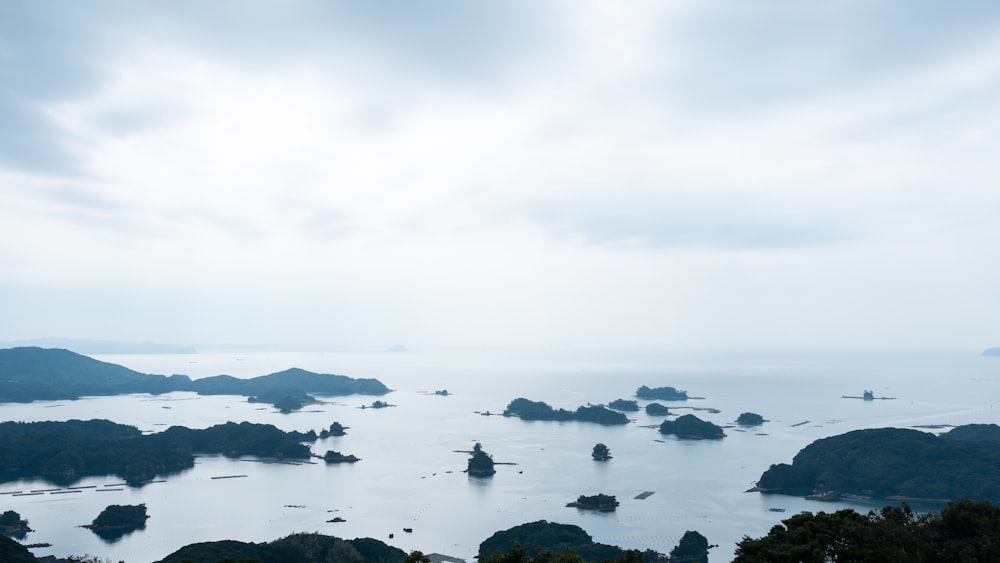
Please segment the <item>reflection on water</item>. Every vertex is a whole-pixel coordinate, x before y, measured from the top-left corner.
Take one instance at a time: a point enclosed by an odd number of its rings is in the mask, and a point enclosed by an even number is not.
[[[319,532],[348,538],[372,536],[398,547],[470,558],[492,532],[539,519],[583,526],[597,541],[667,553],[687,530],[698,530],[713,543],[712,561],[727,561],[742,535],[761,536],[775,523],[802,510],[869,509],[875,504],[820,503],[791,497],[744,493],[771,463],[785,462],[813,440],[859,428],[997,422],[992,403],[1000,384],[1000,360],[968,354],[679,357],[663,355],[614,356],[505,358],[409,352],[400,354],[294,354],[241,352],[190,356],[104,356],[99,358],[145,372],[250,377],[293,367],[360,377],[377,377],[393,389],[390,409],[361,409],[372,397],[342,397],[288,416],[238,397],[175,393],[159,396],[137,395],[46,403],[0,405],[0,420],[56,420],[102,418],[159,432],[174,424],[200,428],[231,421],[267,422],[285,430],[320,431],[336,420],[349,428],[346,435],[311,443],[314,454],[334,450],[360,457],[359,463],[286,465],[217,456],[198,456],[194,468],[140,488],[124,486],[113,476],[89,477],[73,484],[79,492],[59,495],[44,481],[21,480],[0,485],[0,510],[16,509],[34,530],[24,542],[53,544],[33,551],[38,555],[88,554],[135,563],[157,560],[185,544],[215,540],[270,541],[294,532]],[[660,436],[654,428],[663,418],[629,412],[634,423],[614,428],[573,422],[528,422],[497,416],[479,416],[476,411],[501,412],[509,401],[521,396],[564,408],[631,397],[639,385],[678,387],[703,398],[683,405],[719,410],[694,412],[700,417],[728,427],[745,410],[761,414],[769,421],[755,431],[739,432],[730,427],[722,441],[686,442]],[[82,527],[109,504],[146,504],[150,518],[146,527],[108,543]],[[502,463],[492,478],[474,479],[464,473],[469,451],[477,441]],[[591,513],[564,506],[581,494],[615,494],[621,504],[615,513]],[[869,402],[840,399],[866,389],[898,400]],[[608,462],[593,462],[590,452],[597,442],[607,444],[615,457]],[[450,396],[433,395],[434,389],[449,389]]]

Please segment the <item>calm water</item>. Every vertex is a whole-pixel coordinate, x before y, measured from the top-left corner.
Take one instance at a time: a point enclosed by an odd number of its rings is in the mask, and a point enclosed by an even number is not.
[[[602,543],[668,552],[686,530],[697,530],[718,546],[710,552],[713,561],[728,561],[742,535],[761,536],[782,519],[802,510],[870,509],[869,504],[818,503],[790,497],[744,493],[771,463],[785,462],[815,439],[859,428],[999,422],[993,401],[1000,397],[1000,358],[984,358],[971,351],[933,353],[789,354],[682,354],[620,353],[508,354],[496,352],[316,353],[222,352],[192,355],[104,356],[98,358],[148,373],[252,377],[292,367],[359,377],[376,377],[395,390],[387,399],[397,407],[378,410],[357,408],[374,397],[343,396],[286,416],[238,397],[201,397],[183,392],[155,397],[142,395],[0,406],[0,420],[30,421],[104,418],[156,432],[176,424],[199,428],[228,421],[268,422],[286,430],[321,430],[336,420],[349,427],[347,436],[320,441],[312,446],[316,454],[331,448],[363,458],[356,465],[287,465],[201,456],[193,469],[139,489],[97,492],[118,478],[90,478],[75,485],[98,487],[71,494],[23,496],[0,495],[0,510],[16,509],[36,529],[22,543],[52,543],[52,547],[33,550],[38,555],[90,554],[135,563],[158,560],[185,544],[222,539],[265,542],[299,531],[315,531],[347,538],[374,537],[400,548],[472,558],[481,542],[497,530],[540,519],[579,525]],[[635,412],[633,424],[614,428],[582,423],[531,422],[475,414],[475,410],[500,412],[511,399],[521,396],[566,408],[630,397],[639,385],[675,386],[703,399],[667,405],[719,409],[721,413],[694,412],[700,417],[725,426],[746,410],[769,419],[762,427],[743,432],[731,427],[723,441],[685,442],[662,437],[651,427],[663,419]],[[146,503],[150,517],[146,528],[108,544],[83,527],[107,505]],[[501,465],[493,479],[473,479],[463,474],[468,451],[477,440]],[[580,494],[616,494],[621,504],[616,513],[599,515],[564,507]],[[597,441],[609,445],[615,458],[607,463],[592,462],[589,452]],[[51,488],[45,481],[2,483],[0,492]],[[840,398],[866,389],[897,400],[868,402]],[[453,394],[445,398],[427,393],[444,387]],[[644,500],[633,499],[644,490],[656,493]],[[327,523],[336,516],[347,522]]]

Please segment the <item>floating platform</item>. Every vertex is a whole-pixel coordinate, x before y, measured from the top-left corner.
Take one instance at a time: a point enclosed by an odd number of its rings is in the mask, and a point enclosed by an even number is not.
[[[639,500],[643,500],[651,496],[656,493],[653,491],[644,491],[633,498]]]

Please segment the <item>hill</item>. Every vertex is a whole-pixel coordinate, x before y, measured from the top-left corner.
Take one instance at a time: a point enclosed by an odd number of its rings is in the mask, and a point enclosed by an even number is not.
[[[816,441],[802,449],[793,459],[792,464],[775,464],[762,474],[756,487],[759,491],[798,495],[813,495],[825,499],[836,499],[846,494],[878,498],[903,498],[953,500],[968,498],[978,500],[1000,501],[1000,455],[995,439],[969,439],[974,435],[984,435],[983,429],[977,425],[970,429],[958,427],[941,437],[915,430],[890,428],[858,430]]]
[[[72,400],[84,396],[106,396],[135,393],[158,394],[177,391],[192,391],[204,395],[226,394],[251,396],[293,391],[326,395],[342,395],[357,394],[380,395],[388,393],[389,389],[377,379],[355,379],[341,375],[315,373],[296,368],[248,379],[241,379],[226,375],[214,376],[193,381],[185,375],[164,376],[137,372],[116,364],[101,361],[63,349],[49,349],[33,347],[0,349],[0,402],[31,402],[37,400]]]

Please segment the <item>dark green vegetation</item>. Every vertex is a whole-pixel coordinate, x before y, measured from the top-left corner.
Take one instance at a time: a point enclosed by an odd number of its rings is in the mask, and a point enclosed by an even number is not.
[[[633,400],[617,399],[608,403],[608,407],[615,410],[629,412],[639,412],[639,407],[637,401]]]
[[[912,498],[954,500],[967,498],[1000,502],[1000,454],[995,437],[1000,429],[994,430],[985,425],[977,425],[971,428],[958,427],[940,437],[916,430],[887,428],[859,430],[815,441],[796,454],[791,465],[783,464],[772,465],[758,480],[758,489],[764,492],[777,492],[787,494],[814,494],[831,499],[847,493],[882,498]],[[995,436],[991,439],[969,439],[981,435]]]
[[[403,563],[406,554],[401,550],[374,539],[364,538],[349,540],[313,533],[298,533],[272,542],[257,544],[229,540],[199,543],[186,546],[162,559],[159,563],[182,563],[186,562],[211,563],[222,561],[272,563],[337,563],[341,562],[392,563]]]
[[[603,512],[608,512],[615,511],[620,504],[613,495],[598,494],[589,496],[584,495],[580,495],[576,501],[567,504],[567,507],[573,507],[581,509],[598,511]]]
[[[19,539],[24,538],[27,534],[31,530],[28,525],[28,521],[21,518],[20,514],[12,510],[8,510],[0,514],[0,535],[8,536]]]
[[[659,433],[667,435],[675,435],[681,439],[688,439],[692,440],[703,439],[722,439],[725,435],[722,428],[710,422],[702,420],[695,416],[690,414],[686,414],[673,421],[664,421],[659,428]]]
[[[636,397],[641,399],[652,400],[661,400],[678,401],[689,400],[686,391],[680,391],[670,386],[653,388],[643,385],[636,390]]]
[[[592,451],[592,459],[599,461],[606,461],[612,458],[609,448],[605,444],[601,443],[597,443],[594,447]]]
[[[104,420],[72,421],[64,422],[0,423],[0,482],[32,477],[43,478],[57,484],[67,485],[85,476],[113,474],[125,479],[129,484],[138,485],[152,478],[193,467],[193,453],[219,453],[231,457],[246,455],[279,458],[309,458],[311,451],[301,442],[316,440],[315,433],[284,432],[271,425],[232,422],[200,430],[176,426],[157,434],[143,435],[137,428]]]
[[[667,407],[658,403],[651,403],[645,406],[645,410],[646,414],[652,416],[665,416],[669,414],[669,411]]]
[[[757,426],[763,424],[764,420],[762,416],[758,414],[750,412],[745,412],[740,414],[736,421],[737,424],[744,426]]]
[[[4,563],[35,563],[39,561],[28,549],[16,541],[0,534],[0,560]]]
[[[302,391],[284,390],[275,390],[266,392],[260,395],[248,397],[248,402],[255,403],[268,403],[278,409],[281,413],[286,414],[299,410],[306,405],[318,403],[316,398]]]
[[[105,508],[92,522],[88,527],[95,529],[126,528],[137,527],[144,525],[149,516],[148,516],[145,504],[137,505],[111,505]]]
[[[479,563],[543,563],[555,560],[560,563],[575,563],[581,560],[590,561],[612,561],[619,560],[634,563],[656,561],[660,554],[650,550],[640,553],[635,551],[627,552],[618,547],[594,542],[590,535],[578,526],[547,522],[543,520],[513,527],[507,530],[497,532],[479,545]],[[534,557],[529,558],[528,553],[536,553]],[[557,559],[553,554],[560,554]]]
[[[824,563],[830,561],[863,562],[996,562],[1000,551],[1000,508],[987,503],[964,500],[947,507],[939,513],[917,515],[905,505],[901,507],[888,507],[863,515],[848,509],[831,513],[802,513],[785,520],[762,538],[754,539],[746,537],[738,544],[734,563],[779,563],[783,562]]]
[[[706,538],[696,531],[686,531],[677,545],[670,551],[669,563],[707,563],[708,559],[708,551],[710,547]]]
[[[346,435],[346,427],[342,426],[339,422],[333,422],[330,426],[328,430],[324,430],[319,434],[319,438],[324,439],[328,437],[337,437]]]
[[[491,456],[482,449],[482,445],[477,442],[474,447],[472,455],[468,461],[467,472],[470,476],[481,477],[493,476],[496,472],[494,466],[495,464]]]
[[[328,450],[323,457],[324,461],[329,464],[344,463],[354,463],[361,460],[353,455],[345,455],[340,452],[332,450]]]
[[[36,400],[70,400],[85,396],[104,396],[134,393],[158,394],[177,391],[189,391],[204,395],[228,395],[261,396],[282,392],[313,393],[324,395],[344,395],[355,394],[384,395],[390,390],[376,379],[354,379],[341,375],[319,374],[295,368],[249,379],[243,379],[222,375],[195,380],[183,375],[166,376],[140,373],[115,364],[103,362],[65,350],[27,347],[23,348],[0,349],[0,402],[30,402]]]
[[[628,424],[628,419],[624,414],[599,405],[593,406],[580,406],[574,411],[562,409],[554,409],[546,403],[538,401],[533,401],[523,398],[517,398],[510,403],[504,412],[504,416],[516,416],[524,420],[584,421],[607,425]]]

